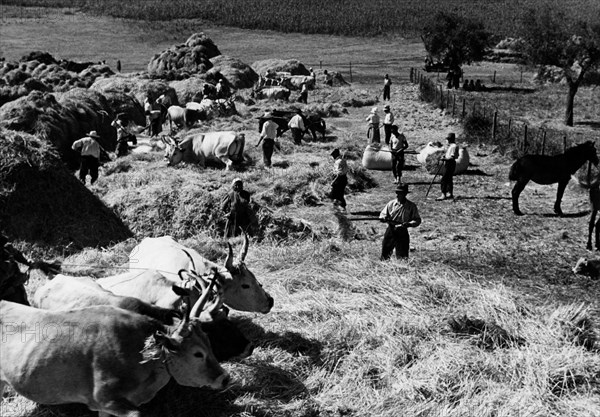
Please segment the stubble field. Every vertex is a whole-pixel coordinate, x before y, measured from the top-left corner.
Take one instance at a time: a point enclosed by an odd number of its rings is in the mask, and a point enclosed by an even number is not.
[[[593,325],[600,317],[598,294],[600,282],[573,275],[570,269],[579,256],[594,256],[585,250],[588,211],[587,193],[571,182],[563,200],[564,218],[551,214],[556,186],[528,185],[521,197],[522,217],[512,215],[508,169],[512,161],[489,146],[469,147],[472,165],[465,175],[455,177],[455,201],[436,201],[439,184],[426,196],[432,177],[409,155],[404,180],[412,188],[408,198],[418,205],[424,224],[412,230],[410,261],[379,262],[380,242],[385,227],[377,222],[355,222],[357,239],[343,240],[335,234],[339,224],[326,198],[315,206],[303,204],[292,192],[289,204],[268,207],[276,213],[307,222],[315,232],[302,240],[269,239],[252,243],[246,262],[276,301],[273,311],[266,316],[231,312],[247,335],[258,345],[252,357],[226,365],[235,383],[222,393],[170,385],[142,409],[145,416],[481,416],[596,416],[600,407],[600,355],[572,342],[579,320],[586,317]],[[318,178],[312,186],[312,193],[323,198],[328,180],[329,154],[336,146],[344,150],[362,149],[367,144],[364,119],[371,107],[362,107],[328,120],[327,139],[294,147],[287,133],[281,151],[273,156],[280,167],[267,172],[258,165],[238,174],[186,166],[166,168],[160,152],[143,157],[127,156],[128,170],[113,169],[124,162],[107,163],[92,191],[110,206],[125,202],[122,216],[132,230],[145,230],[129,240],[104,248],[90,248],[63,259],[73,273],[103,274],[116,271],[136,242],[160,229],[163,219],[155,218],[156,225],[143,224],[135,209],[142,207],[144,196],[169,195],[175,184],[226,189],[233,176],[242,176],[255,197],[270,193],[274,184],[282,189],[309,174]],[[315,35],[291,35],[217,27],[193,27],[193,31],[205,31],[223,52],[249,63],[266,58],[296,58],[307,65],[327,67],[347,73],[344,64],[353,61],[353,86],[337,90],[321,87],[309,95],[309,104],[357,96],[379,97],[381,76],[388,72],[394,81],[390,105],[413,150],[445,137],[452,130],[460,136],[461,124],[418,100],[418,88],[408,82],[408,69],[422,63],[422,47],[418,42],[402,39],[341,38]],[[150,57],[171,44],[183,42],[189,34],[119,20],[59,14],[46,24],[20,17],[3,21],[0,39],[3,55],[12,60],[31,50],[42,49],[62,57],[82,60],[121,59],[125,71],[141,71]],[[81,406],[38,406],[10,392],[0,407],[1,416],[58,417],[94,415]],[[391,172],[370,172],[378,186],[348,195],[348,212],[377,211],[394,196]],[[521,339],[505,344],[489,341],[485,335],[456,333],[448,323],[465,315],[494,323]],[[246,132],[251,146],[259,140],[252,116],[274,106],[261,101],[238,117],[217,121],[205,129],[230,128]],[[212,245],[218,255],[226,242],[207,233],[187,238],[190,246]],[[548,115],[526,110],[523,115],[540,123]],[[496,67],[507,78],[516,76],[513,67]],[[261,160],[257,148],[247,146],[253,161]],[[32,293],[42,282],[31,280],[27,290]],[[589,129],[590,138],[598,143],[599,132]],[[19,242],[23,250],[34,249],[28,242]],[[137,200],[131,196],[132,185],[136,186]],[[49,248],[49,253],[58,254],[62,248]],[[551,111],[560,113],[560,103]]]

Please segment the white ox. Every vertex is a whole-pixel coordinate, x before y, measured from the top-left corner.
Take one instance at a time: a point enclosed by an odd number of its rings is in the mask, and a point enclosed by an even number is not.
[[[285,100],[285,101],[289,100],[291,92],[288,88],[283,87],[274,87],[270,87],[264,88],[257,90],[252,90],[251,97],[258,99],[281,100]]]
[[[177,242],[170,235],[156,238],[146,238],[132,250],[129,259],[129,267],[134,271],[145,268],[157,270],[174,284],[181,284],[178,273],[181,269],[195,271],[199,276],[203,276],[216,268],[218,284],[223,293],[223,301],[228,307],[241,311],[267,313],[273,308],[274,300],[262,287],[254,275],[247,267],[244,261],[248,248],[249,241],[246,235],[238,259],[234,262],[233,249],[228,243],[228,254],[224,267],[218,265],[206,259],[196,251]],[[141,280],[131,280],[126,277],[120,280],[114,279],[110,280],[104,279],[98,280],[99,284],[116,294],[136,297],[153,304],[158,304],[157,294],[152,294],[149,287],[145,287]],[[164,304],[160,306],[171,308]]]
[[[281,78],[280,82],[281,86],[285,87],[291,90],[298,90],[302,88],[302,84],[306,84],[308,89],[314,89],[315,85],[315,78],[308,76],[297,75]]]
[[[33,401],[45,404],[83,403],[103,417],[108,415],[140,417],[138,406],[151,400],[172,376],[180,385],[196,387],[209,386],[218,390],[226,387],[230,376],[219,364],[213,354],[207,337],[201,330],[199,321],[187,314],[176,328],[168,328],[152,318],[111,306],[100,306],[64,311],[47,311],[0,300],[1,341],[0,346],[0,400],[5,386],[10,385],[16,392]],[[194,308],[197,312],[206,299],[202,298]]]
[[[215,132],[196,134],[185,137],[178,143],[172,138],[163,137],[163,141],[166,145],[165,154],[169,166],[174,166],[183,161],[185,162],[198,163],[201,167],[205,166],[206,161],[221,162],[225,164],[227,170],[231,170],[234,163],[238,163],[243,161],[243,154],[245,143],[245,134],[232,131],[226,131],[224,132]]]
[[[169,125],[170,131],[173,131],[173,123],[179,128],[187,129],[192,126],[201,119],[202,113],[196,110],[173,105],[167,109],[167,117],[169,121]]]

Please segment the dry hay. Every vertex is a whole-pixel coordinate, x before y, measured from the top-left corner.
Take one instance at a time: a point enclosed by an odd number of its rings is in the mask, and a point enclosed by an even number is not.
[[[97,130],[101,136],[100,143],[105,150],[110,151],[114,150],[116,145],[116,132],[110,125],[114,116],[105,97],[98,92],[82,89],[75,89],[65,93],[43,93],[35,91],[26,96],[6,104],[0,108],[0,126],[9,129],[34,134],[49,141],[56,146],[65,161],[74,167],[79,156],[71,149],[72,142],[84,136],[91,130]]]
[[[131,233],[118,217],[68,171],[59,158],[57,153],[49,143],[35,136],[24,133],[0,129],[0,141],[3,145],[0,150],[0,227],[9,237],[34,242],[55,246],[68,246],[73,250],[89,246],[104,246],[130,237]]]
[[[440,159],[444,157],[445,153],[445,149],[435,149],[431,148],[430,153],[422,153],[418,156],[425,161],[423,164],[429,174],[433,174],[444,175],[445,171],[445,165]],[[470,162],[470,157],[468,151],[465,147],[459,146],[459,155],[456,162],[455,174],[461,174],[467,170]]]
[[[203,33],[195,33],[183,44],[175,45],[164,51],[153,56],[148,65],[148,72],[151,76],[162,77],[167,77],[188,76],[199,73],[201,74],[207,72],[212,66],[210,59],[220,55],[220,51],[210,38]]]
[[[58,61],[51,54],[44,52],[33,52],[23,57],[19,62],[4,62],[0,67],[0,83],[3,87],[0,91],[0,104],[13,100],[26,95],[32,91],[67,91],[75,87],[88,88],[98,77],[107,77],[114,74],[107,65],[98,65],[91,63],[80,63],[63,60]]]
[[[120,91],[108,90],[104,94],[109,106],[115,115],[118,114],[122,114],[125,120],[125,123],[133,123],[139,126],[143,126],[146,125],[146,119],[142,105],[131,95]]]
[[[181,105],[183,105],[188,102],[197,101],[198,97],[201,97],[203,89],[205,84],[215,85],[207,80],[205,76],[193,76],[186,79],[169,82],[169,85],[175,92]]]
[[[91,85],[90,89],[103,93],[108,92],[120,92],[130,94],[140,103],[144,103],[145,98],[149,95],[153,101],[160,96],[164,94],[170,98],[172,104],[177,105],[179,104],[178,96],[174,89],[165,82],[158,80],[153,80],[136,76],[128,76],[119,75],[108,78],[102,78],[97,80]]]
[[[258,80],[258,74],[248,65],[233,57],[222,55],[220,55],[210,60],[213,65],[212,69],[208,71],[208,74],[218,72],[224,77],[231,87],[236,89],[251,88]]]
[[[311,74],[306,67],[301,63],[297,60],[266,59],[268,60],[255,61],[252,65],[252,67],[257,74],[265,74],[268,72],[288,72],[292,75],[303,75],[307,76]]]

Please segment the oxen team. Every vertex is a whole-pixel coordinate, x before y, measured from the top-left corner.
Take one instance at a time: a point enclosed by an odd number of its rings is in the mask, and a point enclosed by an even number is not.
[[[242,311],[268,313],[275,303],[245,264],[249,241],[246,235],[237,260],[229,243],[225,265],[219,265],[206,259],[199,253],[166,236],[145,239],[130,253],[128,273],[99,279],[63,275],[47,276],[47,282],[37,290],[32,299],[34,307],[29,306],[26,297],[18,302],[0,301],[1,342],[0,347],[0,396],[6,384],[28,399],[44,404],[83,403],[100,415],[131,416],[139,415],[138,406],[149,401],[173,377],[179,385],[223,389],[229,384],[230,376],[218,362],[249,356],[253,346],[228,317],[229,308]]]

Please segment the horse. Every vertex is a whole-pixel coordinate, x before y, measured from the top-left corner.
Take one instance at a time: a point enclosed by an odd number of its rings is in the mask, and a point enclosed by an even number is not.
[[[554,207],[554,211],[557,215],[562,216],[561,201],[566,187],[572,175],[587,161],[588,161],[598,166],[599,161],[593,141],[586,141],[586,142],[567,149],[563,154],[553,156],[537,155],[526,155],[520,158],[511,166],[509,174],[509,180],[517,182],[512,190],[512,202],[513,210],[516,215],[523,215],[519,208],[518,199],[520,194],[530,180],[543,185],[558,183],[557,195]]]
[[[573,177],[579,184],[583,188],[589,191],[589,199],[591,212],[588,224],[588,234],[586,247],[589,251],[593,249],[592,243],[593,241],[593,237],[595,237],[595,243],[594,248],[600,251],[600,218],[596,219],[598,212],[600,209],[600,171],[597,170],[592,174],[591,164],[588,164],[587,177],[583,179],[574,175]]]

